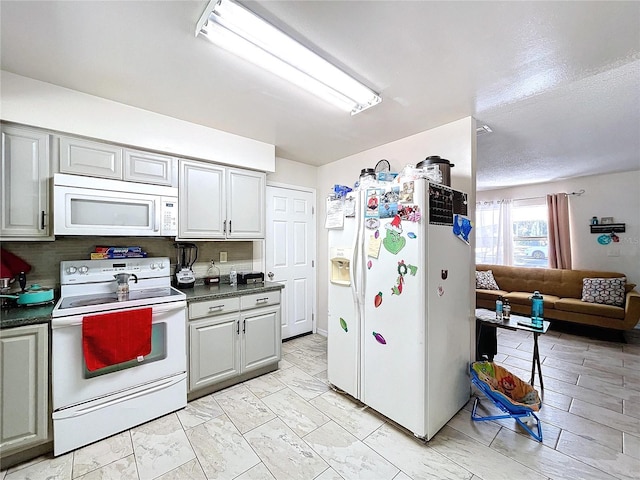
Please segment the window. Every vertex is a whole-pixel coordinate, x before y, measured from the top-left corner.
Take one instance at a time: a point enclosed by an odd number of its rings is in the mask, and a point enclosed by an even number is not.
[[[547,268],[549,264],[548,215],[545,198],[522,201],[514,201],[512,210],[513,252],[513,265],[522,266]]]
[[[548,248],[548,215],[545,197],[540,198],[521,200],[504,200],[492,202],[478,202],[476,212],[476,263],[511,265],[533,267],[548,267],[549,246]]]

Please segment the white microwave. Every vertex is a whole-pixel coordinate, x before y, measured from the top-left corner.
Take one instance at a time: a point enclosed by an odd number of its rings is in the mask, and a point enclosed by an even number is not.
[[[112,236],[177,236],[178,208],[178,188],[64,174],[54,174],[54,235]]]

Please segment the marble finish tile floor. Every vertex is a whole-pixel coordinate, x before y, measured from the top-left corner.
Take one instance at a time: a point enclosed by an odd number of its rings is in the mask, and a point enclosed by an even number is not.
[[[337,480],[344,479],[387,480],[454,479],[475,480],[514,479],[640,479],[640,330],[625,333],[626,343],[551,330],[539,338],[545,384],[544,404],[538,416],[542,419],[544,443],[535,442],[512,419],[474,423],[469,416],[473,398],[427,445],[359,402],[330,388],[326,372],[326,338],[312,334],[283,343],[283,358],[278,371],[194,400],[184,409],[54,459],[50,454],[0,472],[0,480],[233,480]],[[532,339],[527,333],[499,330],[497,362],[525,380],[530,376]],[[494,405],[480,394],[481,409],[498,413]]]

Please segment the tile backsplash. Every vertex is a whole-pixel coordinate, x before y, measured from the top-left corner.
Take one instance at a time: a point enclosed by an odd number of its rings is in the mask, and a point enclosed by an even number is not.
[[[31,265],[33,270],[27,275],[28,284],[37,283],[47,287],[59,288],[60,278],[60,262],[66,260],[89,259],[96,246],[140,246],[147,252],[149,257],[170,257],[172,272],[175,267],[177,251],[174,247],[174,240],[166,238],[126,237],[81,237],[59,237],[53,242],[2,242],[2,248],[18,256]],[[194,272],[197,279],[205,275],[212,259],[220,270],[221,275],[228,275],[231,267],[235,265],[237,271],[251,271],[253,262],[253,241],[235,242],[217,241],[215,242],[194,242],[198,248],[198,258],[194,267]],[[220,252],[227,251],[228,259],[227,263],[219,263]]]

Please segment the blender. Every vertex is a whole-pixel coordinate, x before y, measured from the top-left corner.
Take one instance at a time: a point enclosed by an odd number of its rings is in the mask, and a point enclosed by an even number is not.
[[[197,260],[198,250],[197,246],[193,243],[178,242],[173,244],[176,249],[176,265],[174,277],[175,286],[180,289],[192,288],[195,283],[195,276],[192,267],[196,260]]]

